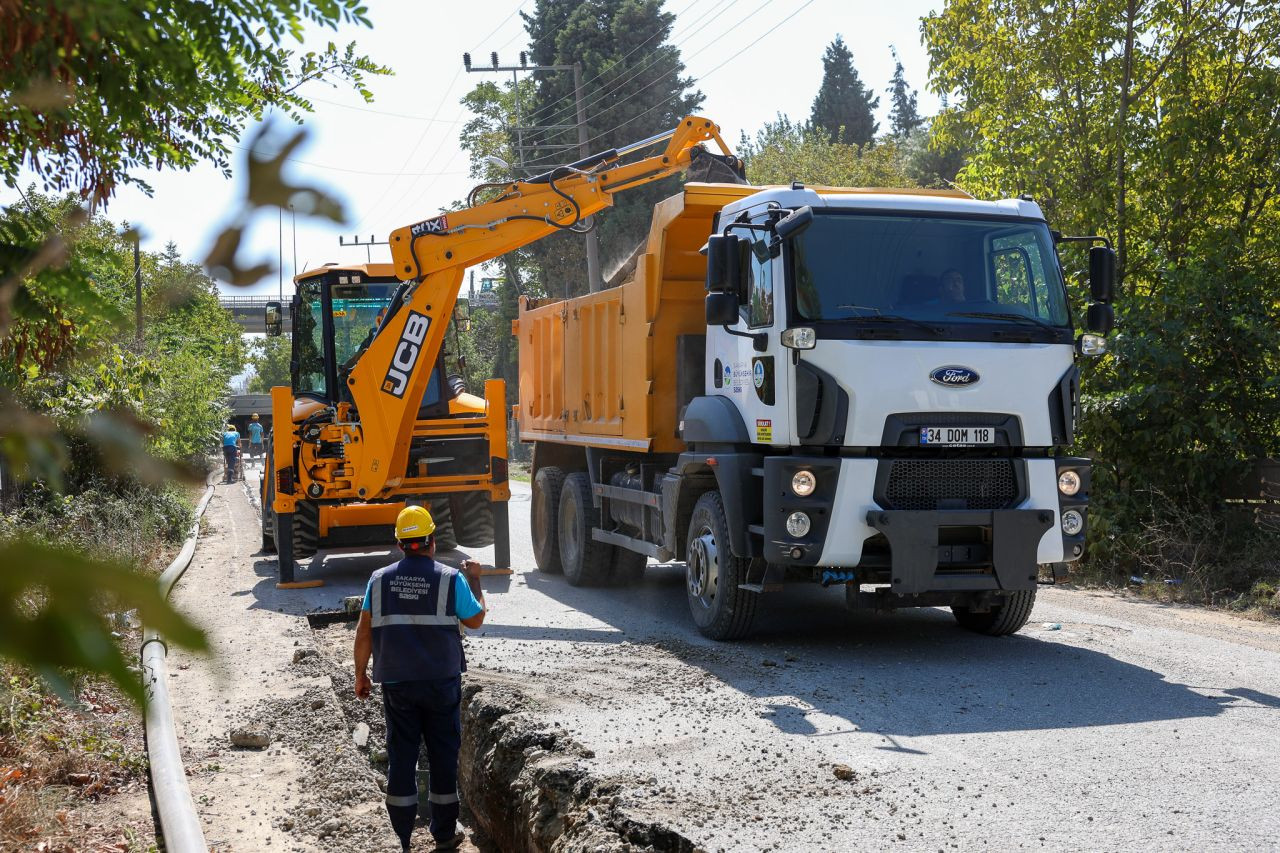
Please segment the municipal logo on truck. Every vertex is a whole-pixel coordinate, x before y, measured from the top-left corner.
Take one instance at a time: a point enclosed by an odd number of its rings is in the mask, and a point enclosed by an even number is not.
[[[421,353],[424,340],[430,325],[430,318],[423,314],[410,310],[382,386],[382,391],[400,399],[407,390],[410,377]]]

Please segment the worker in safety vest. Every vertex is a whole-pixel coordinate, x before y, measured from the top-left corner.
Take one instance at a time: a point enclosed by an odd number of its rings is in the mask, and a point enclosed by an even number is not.
[[[372,654],[373,668],[372,681],[382,683],[388,758],[386,805],[393,828],[407,852],[418,806],[416,774],[419,745],[425,742],[429,764],[430,831],[438,851],[459,847],[465,835],[458,830],[457,762],[460,745],[461,673],[466,669],[459,623],[473,629],[481,627],[485,614],[478,562],[465,560],[461,572],[433,561],[435,523],[426,507],[408,506],[398,514],[395,534],[405,558],[373,573],[367,587],[355,637],[356,695],[363,700],[371,694],[371,680],[366,670]]]

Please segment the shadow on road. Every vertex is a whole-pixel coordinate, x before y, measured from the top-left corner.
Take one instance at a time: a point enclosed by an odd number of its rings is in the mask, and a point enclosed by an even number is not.
[[[737,643],[716,643],[699,636],[688,617],[682,564],[651,566],[640,586],[621,589],[572,588],[561,578],[530,572],[523,576],[529,586],[568,607],[591,615],[614,630],[598,630],[485,626],[490,635],[575,642],[651,642],[761,702],[764,716],[781,731],[797,735],[835,736],[859,730],[879,733],[891,739],[889,749],[902,749],[892,737],[1090,727],[1216,716],[1245,694],[1243,687],[1212,697],[1165,679],[1159,672],[1116,659],[1105,652],[1070,644],[1059,634],[1037,633],[1034,622],[1022,634],[1004,638],[983,637],[960,629],[949,612],[938,609],[901,611],[891,616],[852,614],[843,607],[843,592],[796,584],[761,600],[753,638]],[[1247,690],[1249,700],[1271,707],[1280,706],[1280,699]]]

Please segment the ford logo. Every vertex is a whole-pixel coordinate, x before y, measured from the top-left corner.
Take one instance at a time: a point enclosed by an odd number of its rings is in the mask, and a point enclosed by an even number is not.
[[[945,366],[936,369],[930,373],[930,379],[935,383],[949,387],[963,387],[975,384],[979,381],[980,377],[976,371],[965,367],[957,366]]]

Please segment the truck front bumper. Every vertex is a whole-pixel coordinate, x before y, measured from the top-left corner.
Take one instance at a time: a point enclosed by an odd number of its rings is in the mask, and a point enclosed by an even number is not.
[[[889,543],[891,555],[891,589],[894,594],[915,594],[933,591],[1019,590],[1036,588],[1037,549],[1044,533],[1054,526],[1054,512],[1043,509],[1009,509],[982,511],[958,510],[872,510],[867,513],[867,524],[884,535]],[[991,530],[991,571],[939,568],[939,529],[943,527],[985,527]]]

